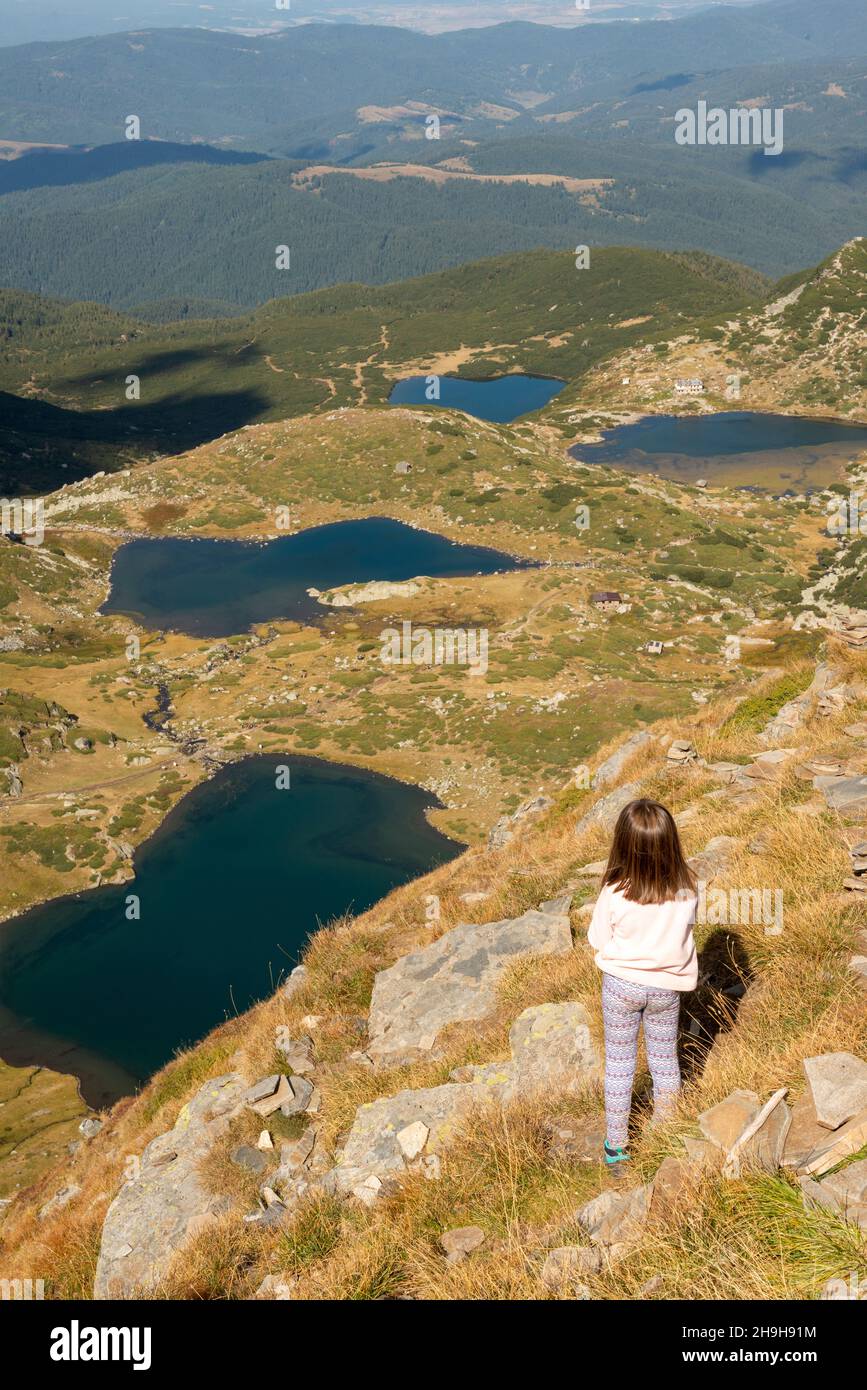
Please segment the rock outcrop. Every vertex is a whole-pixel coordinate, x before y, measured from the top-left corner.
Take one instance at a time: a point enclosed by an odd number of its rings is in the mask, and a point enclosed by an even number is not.
[[[575,828],[576,835],[580,835],[592,827],[598,827],[606,831],[612,831],[622,809],[631,801],[641,796],[641,785],[637,782],[630,782],[616,788],[602,796],[594,804],[578,821]]]
[[[654,739],[654,735],[648,730],[640,730],[627,738],[597,769],[592,778],[591,784],[593,788],[599,788],[607,786],[616,781],[630,757],[642,747]]]
[[[376,975],[370,1009],[367,1055],[379,1064],[396,1064],[432,1051],[443,1028],[452,1023],[481,1019],[495,1010],[497,984],[505,969],[518,958],[528,955],[566,955],[573,949],[568,915],[570,897],[565,895],[515,918],[477,925],[459,925],[425,947],[406,956]]]
[[[327,1190],[356,1196],[363,1201],[388,1191],[388,1181],[408,1171],[420,1171],[432,1177],[439,1176],[439,1157],[456,1131],[473,1111],[494,1101],[500,1106],[515,1099],[576,1091],[598,1077],[601,1062],[592,1038],[585,1008],[573,1002],[530,1007],[515,1020],[510,1032],[511,1061],[461,1068],[459,1080],[435,1087],[406,1091],[360,1106],[337,1165],[322,1181]],[[409,1158],[402,1139],[410,1129],[424,1144],[412,1143]]]
[[[511,815],[502,816],[493,826],[488,837],[488,849],[498,850],[503,848],[514,839],[517,829],[523,822],[536,819],[553,805],[551,798],[540,796],[521,804]]]
[[[205,1191],[198,1174],[198,1166],[243,1107],[246,1082],[235,1073],[206,1082],[191,1102],[183,1107],[173,1129],[149,1142],[142,1154],[137,1174],[125,1182],[106,1213],[94,1286],[94,1299],[123,1298],[153,1289],[165,1273],[175,1253],[185,1241],[217,1216],[227,1201]]]
[[[407,581],[372,581],[368,583],[324,592],[316,592],[312,594],[320,604],[336,608],[347,607],[394,598],[412,597],[421,591],[422,585],[414,579]]]
[[[771,746],[784,742],[796,736],[805,726],[819,698],[839,681],[839,673],[825,662],[818,666],[813,680],[809,687],[800,695],[783,705],[758,736],[760,741]]]

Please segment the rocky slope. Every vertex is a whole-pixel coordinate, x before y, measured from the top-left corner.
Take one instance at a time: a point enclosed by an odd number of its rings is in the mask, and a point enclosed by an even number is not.
[[[867,374],[864,367],[867,344],[867,238],[853,239],[814,270],[782,280],[771,294],[733,316],[689,328],[666,341],[658,356],[648,347],[637,346],[613,355],[594,378],[587,401],[610,409],[660,411],[667,402],[675,410],[683,409],[674,393],[675,379],[697,377],[705,383],[705,408],[779,411],[791,414],[836,415],[856,421],[867,419]],[[548,413],[560,413],[559,402]]]
[[[0,1229],[3,1268],[16,1277],[46,1277],[50,1296],[342,1298],[842,1297],[867,1271],[867,928],[867,665],[856,651],[833,641],[819,670],[796,672],[802,694],[786,701],[780,678],[608,750],[589,789],[553,787],[493,848],[476,850],[392,895],[363,917],[324,928],[311,942],[303,963],[273,997],[221,1028],[154,1078],[138,1098],[119,1104],[66,1163],[15,1198]],[[646,1124],[646,1076],[639,1075],[632,1177],[617,1186],[601,1168],[599,978],[583,936],[613,818],[624,799],[640,791],[671,803],[704,889],[699,988],[684,1001],[684,1092],[676,1117],[656,1130]]]

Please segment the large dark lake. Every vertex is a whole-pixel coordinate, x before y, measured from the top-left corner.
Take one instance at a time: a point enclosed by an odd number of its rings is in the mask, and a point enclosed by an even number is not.
[[[389,405],[422,405],[458,409],[482,419],[499,423],[508,423],[523,415],[540,409],[562,390],[566,384],[563,380],[516,373],[482,380],[454,377],[443,375],[436,378],[439,385],[439,399],[429,400],[427,393],[429,377],[423,376],[410,377],[396,383],[389,396]]]
[[[374,580],[401,581],[418,576],[444,577],[494,573],[525,567],[530,563],[490,548],[455,543],[444,537],[383,517],[318,526],[281,539],[261,542],[174,538],[134,540],[120,547],[113,561],[110,594],[101,612],[127,614],[148,627],[179,631],[196,636],[227,636],[245,631],[255,624],[275,619],[321,620],[331,612],[306,593],[309,587],[325,590],[344,584]]]
[[[589,464],[607,464],[632,473],[651,473],[680,483],[693,483],[701,478],[718,485],[756,487],[778,492],[801,491],[822,487],[842,477],[845,465],[857,449],[867,447],[867,427],[831,420],[748,412],[725,412],[696,416],[655,416],[604,432],[602,443],[575,445],[570,451],[573,457]]]
[[[274,754],[233,763],[189,793],[135,855],[135,879],[46,904],[0,926],[0,1057],[15,1065],[42,1065],[79,1076],[86,1099],[97,1107],[131,1091],[183,1046],[196,1041],[223,1019],[269,993],[296,963],[300,947],[317,927],[347,911],[362,912],[394,888],[458,854],[463,847],[431,827],[423,812],[439,802],[424,790],[380,775],[311,758]],[[126,918],[129,894],[140,899],[140,920]],[[277,789],[277,768],[290,768],[290,789]]]

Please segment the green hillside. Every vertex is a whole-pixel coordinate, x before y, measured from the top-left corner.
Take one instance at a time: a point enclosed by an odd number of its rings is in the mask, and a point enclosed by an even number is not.
[[[496,360],[483,368],[483,375],[517,368],[579,381],[605,356],[713,315],[732,312],[767,290],[766,282],[750,270],[700,254],[679,255],[618,248],[595,252],[590,269],[577,272],[572,254],[545,251],[478,262],[455,270],[377,289],[354,284],[269,303],[250,315],[234,319],[150,325],[90,305],[63,304],[16,292],[0,292],[0,380],[5,428],[1,438],[3,484],[44,489],[100,469],[119,469],[137,460],[180,451],[246,424],[351,404],[382,404],[397,377],[427,369],[437,355],[498,344]],[[140,377],[140,399],[126,399],[128,376]]]

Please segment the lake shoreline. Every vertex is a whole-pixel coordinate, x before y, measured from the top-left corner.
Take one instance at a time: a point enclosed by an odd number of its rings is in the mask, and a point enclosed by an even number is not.
[[[132,877],[121,884],[105,884],[35,904],[7,919],[0,927],[0,944],[7,945],[10,926],[26,932],[27,918],[45,909],[63,914],[65,908],[98,908],[100,895],[128,900],[128,890],[135,892],[136,882],[144,895],[150,864],[141,865],[141,854],[150,862],[177,831],[188,834],[202,808],[190,805],[190,798],[209,794],[204,790],[233,768],[285,762],[291,773],[320,773],[327,767],[326,781],[348,774],[354,783],[417,794],[413,814],[420,813],[424,829],[417,823],[415,829],[422,836],[411,852],[417,852],[421,840],[440,850],[426,866],[417,863],[411,872],[408,858],[396,879],[380,891],[366,892],[359,906],[347,887],[348,900],[329,913],[327,921],[346,913],[367,912],[394,888],[419,879],[443,863],[459,857],[468,847],[431,824],[427,813],[444,805],[435,793],[391,775],[309,754],[273,751],[242,755],[193,787],[173,805],[153,832],[135,848]],[[225,1002],[221,1016],[211,1014],[202,1030],[177,1039],[170,1054],[145,1075],[136,1075],[114,1057],[60,1033],[50,1033],[33,1017],[23,1021],[17,1010],[10,1009],[5,998],[0,1003],[0,1037],[7,1032],[7,1042],[0,1044],[0,1056],[12,1067],[39,1066],[77,1079],[83,1102],[98,1109],[138,1090],[162,1066],[233,1016],[231,1002],[234,997],[233,977],[227,977],[224,992]],[[268,947],[265,954],[284,953],[289,963],[265,987],[235,1007],[235,1013],[245,1012],[273,992],[297,961],[297,955],[319,926],[318,918],[289,950],[277,942]],[[61,940],[50,921],[42,921],[43,942],[27,937],[27,960]],[[245,794],[255,794],[256,788],[229,788],[229,811],[236,811]],[[222,814],[219,805],[205,808],[204,827]],[[406,812],[391,829],[402,839],[406,839]],[[273,880],[282,892],[281,865],[275,864]],[[376,865],[382,877],[394,861],[387,859]],[[271,904],[272,914],[279,909],[276,902]]]

